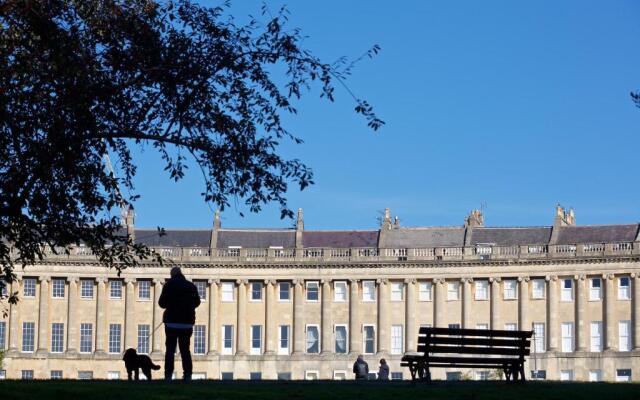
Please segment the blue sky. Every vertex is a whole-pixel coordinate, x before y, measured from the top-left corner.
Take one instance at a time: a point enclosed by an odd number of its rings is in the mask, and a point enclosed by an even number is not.
[[[640,148],[640,110],[630,101],[629,92],[640,88],[640,51],[640,3],[632,1],[599,2],[587,1],[343,1],[325,0],[321,1],[288,1],[291,26],[300,27],[307,36],[306,45],[327,62],[344,55],[356,57],[375,43],[383,48],[378,57],[361,63],[348,83],[352,90],[372,103],[387,125],[377,133],[368,129],[364,120],[352,112],[354,104],[345,92],[338,90],[335,104],[318,99],[318,92],[312,92],[298,104],[298,115],[286,118],[287,127],[306,141],[302,146],[285,145],[283,153],[301,159],[314,169],[316,185],[302,192],[292,186],[288,196],[291,209],[304,208],[306,229],[376,229],[379,212],[387,207],[407,226],[460,225],[468,211],[485,203],[485,223],[491,226],[550,225],[556,202],[575,208],[578,224],[602,224],[640,221],[640,175],[637,153]],[[138,158],[140,165],[135,188],[143,197],[136,205],[138,227],[210,227],[214,206],[205,204],[200,194],[204,186],[198,171],[193,170],[177,185],[167,178],[158,159],[149,150]],[[228,209],[223,214],[223,227],[288,227],[292,221],[279,219],[279,210],[274,205],[255,215],[241,207]],[[231,11],[241,21],[248,14],[259,15],[262,1],[244,0],[233,3]],[[274,1],[268,3],[274,11],[286,2]]]

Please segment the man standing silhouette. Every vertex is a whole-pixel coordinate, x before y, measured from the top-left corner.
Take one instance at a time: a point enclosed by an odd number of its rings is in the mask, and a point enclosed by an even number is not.
[[[195,310],[200,304],[200,298],[196,286],[191,282],[186,280],[179,267],[173,267],[170,272],[171,278],[163,287],[159,300],[159,306],[164,309],[163,322],[165,326],[166,341],[165,362],[165,380],[171,381],[174,368],[174,360],[177,344],[180,350],[183,369],[183,379],[186,383],[191,380],[192,372],[192,362],[190,350],[190,339],[192,335],[195,321]]]

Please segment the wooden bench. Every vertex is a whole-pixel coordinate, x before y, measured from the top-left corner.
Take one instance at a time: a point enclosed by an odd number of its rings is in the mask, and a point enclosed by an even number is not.
[[[419,331],[417,350],[416,354],[409,354],[404,356],[401,361],[401,366],[409,368],[413,382],[417,379],[431,381],[431,368],[441,367],[460,368],[480,368],[501,369],[504,373],[507,381],[525,381],[524,365],[525,359],[530,353],[530,342],[533,331],[485,330],[473,329],[433,328],[421,327]]]

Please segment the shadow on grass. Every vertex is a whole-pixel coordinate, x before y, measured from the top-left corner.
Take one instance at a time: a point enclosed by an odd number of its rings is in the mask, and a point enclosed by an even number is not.
[[[471,381],[449,382],[435,382],[429,385],[420,383],[402,382],[308,381],[235,381],[203,380],[185,384],[179,381],[168,383],[161,381],[131,383],[126,381],[100,381],[54,380],[14,381],[0,381],[0,393],[4,399],[12,399],[116,400],[139,399],[159,400],[170,399],[232,399],[236,400],[249,399],[313,399],[402,400],[406,399],[463,400],[507,399],[520,400],[570,400],[587,399],[640,400],[640,384],[586,383],[564,382],[529,382],[525,384],[508,384],[504,382],[475,382]]]

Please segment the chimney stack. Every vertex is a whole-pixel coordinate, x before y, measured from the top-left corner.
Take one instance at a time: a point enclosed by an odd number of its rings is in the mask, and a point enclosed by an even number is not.
[[[299,208],[297,212],[296,227],[296,237],[295,241],[296,245],[296,248],[300,249],[303,248],[303,234],[304,228],[303,209]]]
[[[135,215],[134,210],[132,205],[129,205],[127,211],[125,221],[126,228],[127,234],[131,239],[133,241],[135,241],[135,229],[134,225],[135,219]]]
[[[215,210],[214,214],[213,225],[211,233],[210,244],[210,249],[213,253],[213,249],[217,248],[217,243],[218,231],[220,230],[221,226],[220,216],[220,212],[219,210]]]

